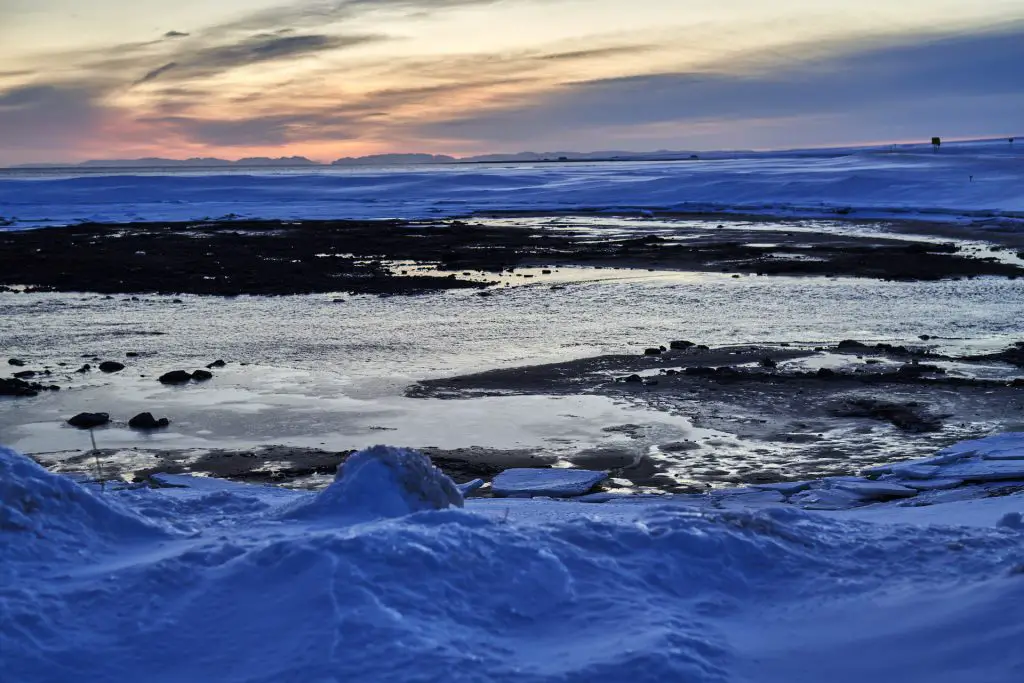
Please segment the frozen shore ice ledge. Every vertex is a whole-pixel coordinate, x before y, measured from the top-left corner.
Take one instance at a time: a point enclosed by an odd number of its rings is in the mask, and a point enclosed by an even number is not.
[[[464,500],[452,482],[412,451],[380,447],[354,455],[328,490],[316,494],[187,477],[167,477],[168,488],[99,489],[48,472],[18,454],[0,448],[0,640],[4,675],[23,683],[65,680],[116,681],[667,681],[1005,681],[1018,680],[1024,668],[1024,621],[1012,606],[1024,604],[1024,532],[1006,521],[1024,509],[1020,488],[1000,475],[999,495],[985,481],[843,510],[814,513],[780,500],[816,490],[820,483],[785,491],[737,491],[729,496],[610,500],[602,504],[516,498]],[[955,446],[926,463],[907,464],[916,481],[935,480],[950,466],[977,473],[1002,463],[1024,463],[1024,434],[1009,434]],[[947,496],[923,506],[921,496]],[[876,484],[902,487],[892,478]]]
[[[547,164],[454,165],[285,172],[220,173],[119,170],[85,174],[72,170],[32,176],[0,173],[0,223],[16,228],[89,222],[186,221],[226,217],[253,219],[321,219],[432,218],[492,211],[621,211],[716,212],[779,216],[886,218],[923,218],[941,221],[960,221],[1010,227],[1024,225],[1024,144],[995,141],[948,143],[935,155],[929,145],[903,145],[893,152],[887,148],[856,148],[757,153],[711,153],[698,161]]]

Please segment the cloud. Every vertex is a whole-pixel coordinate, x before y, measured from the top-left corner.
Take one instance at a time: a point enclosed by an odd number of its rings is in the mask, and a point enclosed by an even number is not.
[[[387,40],[383,35],[347,35],[339,36],[319,34],[293,35],[261,34],[237,42],[213,45],[178,53],[173,60],[151,70],[136,81],[136,85],[151,82],[169,75],[175,80],[187,80],[212,76],[241,67],[267,62],[294,59],[315,54]]]
[[[163,36],[164,39],[173,39],[186,37],[190,36],[190,33],[173,30],[165,33]]]
[[[0,149],[56,150],[62,153],[92,136],[96,136],[117,113],[102,104],[104,86],[82,83],[26,85],[0,91]]]
[[[648,52],[655,48],[655,45],[637,44],[639,45],[617,46],[543,54],[539,58],[544,60],[561,61],[571,61],[598,58],[623,56]]]
[[[138,85],[155,80],[162,75],[178,66],[177,62],[170,62],[154,69],[148,72],[141,78],[135,81],[134,85]]]
[[[216,26],[211,30],[230,31],[254,31],[275,29],[283,26],[292,27],[322,26],[326,23],[332,23],[372,13],[389,11],[409,15],[427,15],[441,11],[466,7],[497,4],[505,0],[318,0],[314,1],[304,0],[265,9]]]
[[[782,118],[805,117],[864,115],[873,118],[876,130],[884,127],[879,113],[894,111],[904,117],[921,116],[921,127],[966,124],[965,107],[955,107],[944,117],[941,102],[962,102],[967,99],[985,100],[985,108],[973,111],[974,123],[1008,125],[1015,114],[1018,122],[1024,83],[1024,33],[1020,26],[1007,31],[907,40],[902,44],[861,47],[846,45],[842,53],[805,62],[777,62],[777,53],[766,53],[746,63],[744,72],[730,72],[728,63],[699,72],[675,72],[575,82],[473,115],[452,118],[425,126],[422,133],[455,140],[505,142],[522,142],[590,127],[626,127],[674,122],[680,124]]]
[[[327,112],[313,112],[293,114],[256,116],[236,119],[222,119],[176,116],[141,119],[141,123],[168,129],[191,142],[220,147],[255,147],[280,146],[295,142],[312,140],[342,140],[355,138],[358,134],[357,117]]]

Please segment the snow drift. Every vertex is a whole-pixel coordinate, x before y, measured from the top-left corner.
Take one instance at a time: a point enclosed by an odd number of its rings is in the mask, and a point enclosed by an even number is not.
[[[162,538],[165,532],[128,509],[112,496],[101,496],[66,477],[52,474],[27,458],[0,446],[0,533],[4,534],[0,549],[1,570],[16,569],[23,560],[59,556],[63,550],[80,554],[112,544],[133,540]]]
[[[907,523],[903,507],[873,506],[885,517],[873,521],[807,512],[785,504],[758,510],[715,510],[672,499],[591,504],[521,500],[468,501],[463,511],[448,483],[409,451],[379,447],[353,457],[330,489],[321,496],[199,479],[196,487],[108,492],[129,520],[133,511],[186,505],[193,534],[127,540],[102,555],[84,555],[42,533],[36,541],[54,548],[49,557],[4,556],[4,566],[18,566],[17,579],[0,583],[0,632],[5,676],[15,681],[309,681],[667,681],[787,683],[806,681],[1011,681],[1024,672],[1024,623],[1010,606],[1024,600],[1024,534],[996,524],[1021,498],[1007,496],[985,527]],[[68,486],[8,453],[29,488]],[[0,549],[23,528],[0,527]],[[49,506],[52,516],[81,509]]]

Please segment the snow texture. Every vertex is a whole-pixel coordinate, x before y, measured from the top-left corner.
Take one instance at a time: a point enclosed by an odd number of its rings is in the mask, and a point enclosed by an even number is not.
[[[902,146],[897,150],[871,148],[763,153],[716,153],[697,161],[668,162],[534,163],[281,171],[273,169],[249,173],[109,171],[104,173],[0,172],[0,215],[18,228],[89,221],[104,222],[209,220],[223,217],[279,219],[353,218],[429,218],[498,210],[555,211],[565,210],[727,212],[767,215],[885,217],[925,217],[931,220],[970,220],[1020,227],[1024,222],[1024,145],[1002,142],[949,143],[936,155],[928,145]]]
[[[36,683],[76,680],[103,683],[118,681],[252,683],[288,681],[619,682],[774,683],[928,681],[934,683],[1022,680],[1024,623],[1012,605],[1024,604],[1024,536],[1019,529],[1024,496],[979,497],[920,507],[881,503],[828,513],[809,512],[787,503],[745,510],[708,507],[752,494],[613,499],[603,504],[516,498],[470,500],[458,510],[453,486],[411,451],[378,447],[352,457],[329,489],[320,494],[181,477],[165,479],[175,487],[109,489],[101,494],[44,471],[17,454],[0,451],[4,524],[0,526],[0,646],[3,680]],[[1024,446],[1017,438],[977,442],[964,453]],[[838,479],[795,493],[855,496],[834,487],[856,479]],[[21,553],[30,537],[36,551]]]
[[[495,495],[504,496],[528,497],[535,496],[572,497],[586,494],[596,485],[609,477],[606,472],[572,469],[512,468],[502,472],[492,481],[492,490]]]

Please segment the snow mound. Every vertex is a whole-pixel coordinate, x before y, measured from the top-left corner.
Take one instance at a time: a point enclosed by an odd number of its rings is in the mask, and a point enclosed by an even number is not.
[[[36,558],[59,555],[62,548],[73,547],[78,550],[94,549],[111,541],[162,535],[163,531],[144,520],[111,497],[100,496],[66,477],[52,474],[28,458],[0,446],[0,544],[6,557]]]
[[[452,480],[432,464],[428,457],[414,450],[378,445],[351,455],[339,468],[334,483],[311,500],[302,502],[287,511],[287,516],[298,519],[365,518],[393,518],[430,510],[440,510],[452,507],[463,507],[464,501],[462,493]]]

